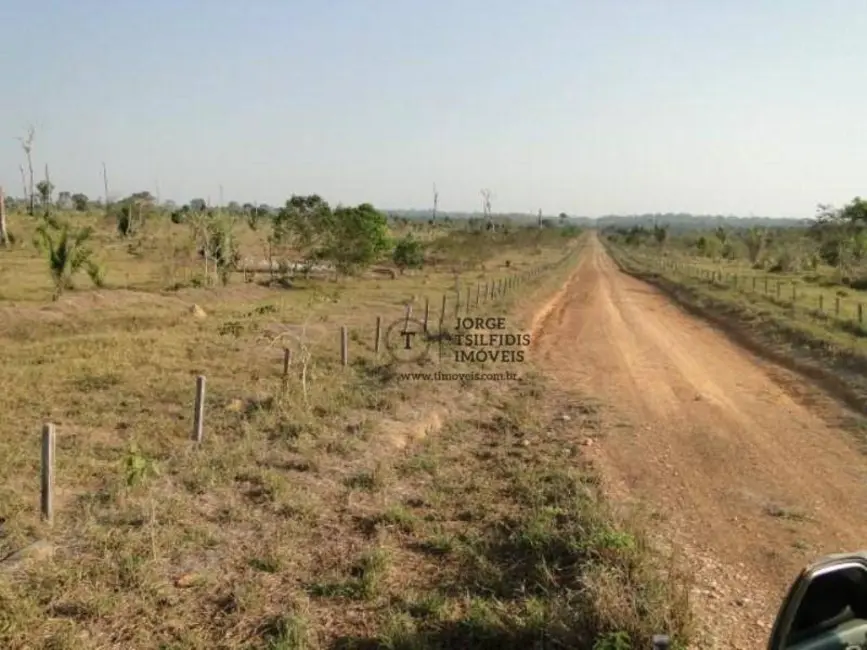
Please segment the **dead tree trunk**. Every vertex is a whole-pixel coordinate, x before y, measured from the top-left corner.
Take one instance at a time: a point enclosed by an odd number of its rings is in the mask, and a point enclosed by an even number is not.
[[[5,194],[3,188],[0,186],[0,246],[8,247],[10,243],[7,228],[5,201]]]
[[[52,188],[50,180],[49,170],[48,163],[45,166],[45,194],[42,198],[44,203],[43,208],[46,215],[49,215],[51,209],[52,201]]]
[[[436,183],[433,186],[433,208],[431,221],[432,225],[436,220],[438,204],[438,200],[439,194],[437,190]]]
[[[31,125],[28,129],[27,135],[19,139],[26,156],[29,172],[29,212],[32,217],[35,213],[35,186],[34,173],[32,159],[32,149],[35,136],[35,128]]]
[[[483,214],[486,225],[486,229],[490,231],[494,229],[493,219],[491,209],[491,191],[488,189],[483,189],[481,192],[483,200]]]
[[[21,177],[25,204],[29,204],[29,196],[26,178],[26,175],[23,164],[19,166]]]
[[[109,188],[107,174],[106,164],[104,162],[102,163],[103,169],[104,187],[105,201],[105,212],[107,216],[109,213]]]

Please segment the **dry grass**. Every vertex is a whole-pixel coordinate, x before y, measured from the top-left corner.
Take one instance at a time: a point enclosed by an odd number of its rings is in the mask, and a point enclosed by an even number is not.
[[[137,258],[103,232],[110,289],[69,293],[53,304],[44,263],[29,249],[4,253],[0,337],[5,359],[0,371],[0,458],[0,558],[38,540],[49,540],[54,554],[0,573],[0,646],[7,648],[203,648],[456,647],[482,634],[515,648],[531,635],[575,640],[583,648],[603,632],[623,631],[642,637],[661,628],[687,632],[685,608],[650,571],[636,538],[610,529],[610,517],[585,492],[586,475],[571,476],[569,459],[554,444],[512,448],[503,441],[502,421],[535,437],[548,411],[537,379],[517,386],[446,382],[401,382],[384,356],[373,355],[374,317],[400,318],[404,302],[429,296],[436,312],[441,295],[455,289],[451,267],[392,279],[365,278],[299,283],[290,291],[240,283],[223,288],[160,291],[177,278],[161,272],[169,241],[183,230],[166,225]],[[561,241],[540,247],[507,249],[457,277],[462,286],[523,271],[567,253]],[[38,519],[39,429],[44,420],[58,425],[56,519],[50,528]],[[567,264],[480,308],[490,315],[510,314],[519,328],[563,278]],[[289,329],[311,346],[305,402],[297,353],[287,383],[281,381],[282,351],[263,342],[263,332]],[[194,378],[207,375],[205,442],[198,450],[190,442]],[[339,326],[350,328],[350,367],[339,366]],[[635,586],[638,600],[625,598],[621,588]],[[577,588],[588,575],[594,596]],[[203,319],[189,313],[193,303],[205,310]],[[634,607],[634,601],[651,606],[649,615]],[[527,564],[513,574],[507,561]]]

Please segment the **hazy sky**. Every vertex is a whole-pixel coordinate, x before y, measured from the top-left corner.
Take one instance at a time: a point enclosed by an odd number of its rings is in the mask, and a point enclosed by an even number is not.
[[[369,201],[382,208],[429,207],[436,181],[443,210],[480,210],[480,188],[493,190],[493,210],[589,215],[666,211],[773,216],[811,216],[818,202],[841,204],[867,191],[867,3],[863,0],[277,0],[0,0],[0,73],[4,90],[0,103],[0,183],[20,196],[23,154],[16,139],[31,122],[36,126],[35,159],[40,171],[47,161],[57,188],[102,195],[101,161],[107,162],[112,195],[159,187],[161,197],[184,201],[200,196],[217,202],[221,183],[226,200],[280,203],[292,193],[317,193],[333,203]]]

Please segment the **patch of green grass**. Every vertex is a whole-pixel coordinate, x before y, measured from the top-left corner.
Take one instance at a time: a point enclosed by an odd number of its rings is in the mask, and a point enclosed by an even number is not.
[[[350,569],[350,578],[334,582],[314,583],[309,588],[310,594],[317,597],[336,598],[343,598],[355,600],[373,600],[379,595],[381,585],[389,566],[389,557],[386,551],[380,547],[362,555]]]
[[[394,527],[404,533],[412,533],[418,524],[418,517],[411,512],[400,506],[392,506],[376,519],[377,524]]]
[[[345,480],[345,484],[348,488],[369,491],[377,491],[383,488],[386,482],[385,471],[381,466],[378,466],[371,470],[366,470],[358,472],[349,477]]]
[[[292,614],[271,620],[264,627],[262,635],[266,650],[307,650],[313,648],[311,640],[310,625],[307,619],[296,614]]]
[[[253,558],[249,560],[249,565],[256,570],[267,573],[276,573],[280,571],[281,565],[279,558],[271,556],[273,557],[269,557]]]

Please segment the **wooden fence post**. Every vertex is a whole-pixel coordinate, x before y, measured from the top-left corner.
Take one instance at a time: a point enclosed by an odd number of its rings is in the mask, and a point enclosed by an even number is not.
[[[382,320],[381,316],[376,317],[375,335],[374,348],[375,354],[379,354],[380,350],[381,340],[381,330]]]
[[[348,365],[348,332],[347,328],[344,324],[341,328],[341,362],[344,367]]]
[[[468,286],[466,292],[466,296],[465,315],[469,315],[470,311],[471,299],[471,287]]]
[[[291,350],[288,348],[284,348],[283,369],[283,376],[282,374],[284,384],[288,381],[289,370],[291,359]]]
[[[42,518],[49,524],[53,523],[53,503],[55,452],[55,424],[47,423],[43,425],[41,451],[41,510]]]
[[[477,282],[476,292],[475,301],[475,305],[477,308],[479,304],[480,294],[481,284]]]
[[[859,302],[857,311],[858,313],[858,319],[859,323],[863,323],[863,304]]]
[[[824,302],[823,298],[823,294],[819,294],[818,299],[818,308],[820,312],[824,312],[823,302]]]
[[[204,413],[205,391],[206,380],[204,375],[198,375],[196,382],[196,389],[194,411],[194,416],[193,439],[197,444],[201,444],[203,437]]]
[[[440,335],[445,321],[446,314],[447,298],[446,294],[443,294],[442,299],[442,304],[439,321],[439,325]]]
[[[423,329],[424,333],[428,333],[429,311],[430,302],[428,297],[426,297],[425,300],[424,316],[423,321]]]

